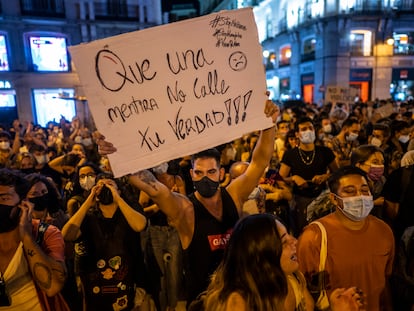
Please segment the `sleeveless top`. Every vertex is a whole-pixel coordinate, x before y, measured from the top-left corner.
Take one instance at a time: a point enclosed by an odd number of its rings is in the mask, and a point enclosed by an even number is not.
[[[88,310],[95,310],[104,311],[119,308],[119,310],[131,310],[134,304],[135,288],[136,284],[141,287],[138,281],[143,279],[143,271],[138,271],[144,266],[143,261],[143,257],[140,246],[140,238],[139,233],[132,230],[126,220],[119,207],[111,218],[104,218],[99,209],[90,212],[86,215],[81,227],[82,235],[80,239],[81,241],[75,251],[79,261],[79,274],[83,282]]]
[[[223,256],[225,248],[230,237],[233,228],[239,218],[238,212],[236,206],[231,197],[225,188],[221,188],[222,204],[223,208],[222,221],[217,220],[196,198],[193,193],[189,197],[194,207],[194,233],[192,239],[188,248],[184,250],[184,266],[187,285],[188,301],[192,301],[203,291],[207,288],[210,280],[210,276],[218,266]]]

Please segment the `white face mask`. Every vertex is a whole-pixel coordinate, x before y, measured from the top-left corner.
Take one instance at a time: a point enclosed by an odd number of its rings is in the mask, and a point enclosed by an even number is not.
[[[315,135],[315,131],[311,130],[301,131],[299,137],[301,142],[305,144],[309,144],[314,142],[316,137]]]
[[[398,138],[400,142],[404,144],[408,142],[410,140],[410,136],[408,135],[400,135],[402,136],[398,136],[400,137]]]
[[[377,147],[380,147],[382,143],[381,140],[376,137],[372,137],[371,142],[371,144]]]
[[[359,135],[355,133],[352,133],[352,132],[345,138],[349,141],[355,141],[357,139]]]
[[[80,179],[79,178],[79,183],[82,189],[89,191],[95,184],[96,177],[90,176],[86,176]]]
[[[374,205],[373,203],[373,199],[372,195],[360,195],[362,196],[342,197],[337,196],[342,202],[343,208],[339,207],[340,211],[349,219],[355,221],[360,221],[364,219],[368,216],[372,209]]]
[[[331,124],[327,124],[323,126],[323,132],[326,133],[331,133],[332,129],[332,125]]]
[[[38,156],[34,156],[38,164],[44,164],[48,162],[48,158],[47,155],[40,155]]]
[[[4,141],[0,142],[0,149],[3,150],[8,150],[10,147],[10,143],[7,141]]]
[[[92,139],[90,138],[85,138],[82,140],[82,144],[87,147],[91,145],[92,145]]]

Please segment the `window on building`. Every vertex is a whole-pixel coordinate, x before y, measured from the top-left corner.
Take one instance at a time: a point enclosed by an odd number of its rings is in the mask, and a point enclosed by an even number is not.
[[[66,38],[57,36],[48,36],[28,35],[30,52],[32,69],[35,71],[54,72],[64,72],[69,71],[69,60],[67,48]]]
[[[286,45],[282,47],[281,47],[279,51],[279,67],[287,66],[290,65],[291,56],[292,54],[290,45]]]
[[[39,0],[35,1],[31,0],[21,0],[21,6],[22,14],[25,15],[49,16],[58,17],[63,17],[65,12],[64,9],[64,0]]]
[[[276,62],[276,55],[274,52],[270,52],[266,50],[266,51],[263,52],[263,54],[265,61],[265,66],[266,70],[270,70],[275,68]]]
[[[97,19],[111,19],[128,20],[132,19],[137,20],[139,19],[140,9],[138,1],[119,0],[115,1],[111,0],[95,0],[93,2],[95,15]],[[145,11],[146,6],[142,7]]]
[[[414,32],[405,32],[403,33],[395,33],[393,34],[394,44],[394,55],[414,55]]]
[[[363,30],[352,30],[350,36],[350,51],[352,56],[371,56],[372,54],[372,35],[371,31]]]
[[[8,52],[7,48],[6,39],[5,35],[0,35],[0,71],[8,71],[10,70],[9,65],[8,56]]]
[[[70,121],[76,114],[74,95],[74,89],[33,89],[33,95],[35,108],[35,112],[36,120],[37,124],[44,126],[50,121],[59,122],[62,115],[65,119]]]
[[[303,41],[303,47],[301,60],[304,61],[314,60],[315,58],[316,39],[313,36],[312,38],[308,38]]]
[[[12,89],[10,82],[6,80],[0,80],[0,108],[7,107],[16,107],[15,94],[16,94],[14,89]]]

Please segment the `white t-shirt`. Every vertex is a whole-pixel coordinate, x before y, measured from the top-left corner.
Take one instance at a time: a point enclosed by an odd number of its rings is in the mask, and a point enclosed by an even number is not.
[[[6,289],[11,299],[12,306],[0,307],[0,310],[17,311],[42,311],[42,310],[35,286],[30,273],[28,264],[23,252],[23,245],[21,241],[17,249],[3,276],[6,285]]]

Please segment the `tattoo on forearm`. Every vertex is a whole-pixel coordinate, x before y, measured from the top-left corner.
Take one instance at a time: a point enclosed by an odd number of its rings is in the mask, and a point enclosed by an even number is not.
[[[52,272],[50,268],[46,265],[38,262],[34,264],[33,269],[33,277],[35,282],[41,287],[45,289],[47,289],[51,288],[52,280]]]
[[[152,173],[147,170],[143,170],[138,172],[137,175],[142,181],[150,185],[156,190],[156,187],[154,183],[156,182],[156,178],[155,177]]]
[[[52,269],[53,272],[57,278],[58,279],[62,281],[65,281],[67,277],[67,274],[63,271],[59,269]]]

